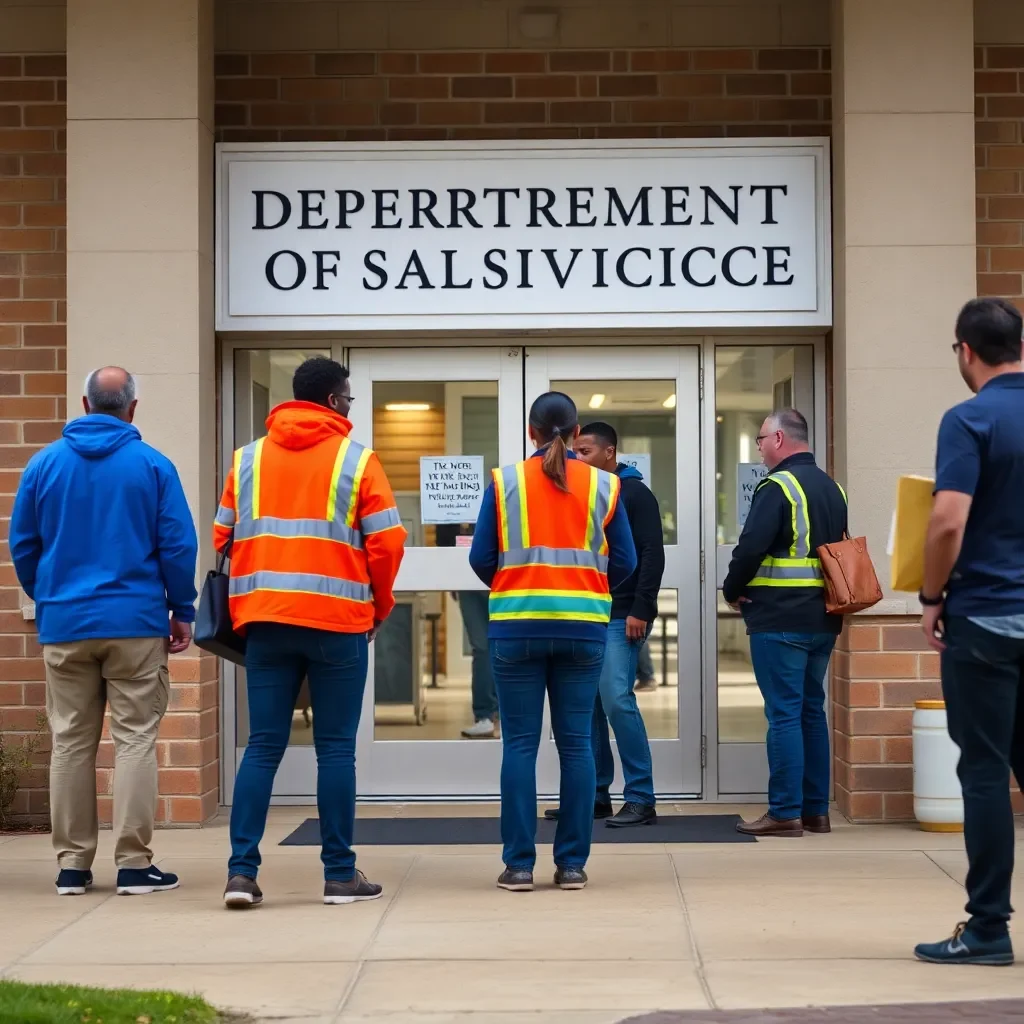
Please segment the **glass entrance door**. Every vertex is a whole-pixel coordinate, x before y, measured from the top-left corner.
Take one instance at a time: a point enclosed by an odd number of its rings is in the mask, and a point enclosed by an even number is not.
[[[395,586],[396,608],[371,648],[368,682],[357,747],[359,794],[366,796],[497,796],[502,748],[497,733],[486,728],[497,709],[487,650],[487,592],[469,567],[468,554],[479,498],[493,468],[522,459],[524,439],[522,352],[519,348],[462,349],[351,349],[348,355],[353,399],[351,414],[354,436],[375,450],[391,482],[408,535],[404,560]]]
[[[716,790],[721,796],[756,797],[767,792],[768,775],[764,705],[751,665],[749,641],[740,615],[729,608],[720,594],[733,549],[739,538],[756,485],[766,473],[755,442],[764,419],[774,411],[794,406],[806,416],[819,465],[826,467],[824,444],[825,398],[822,383],[823,358],[822,343],[807,339],[765,344],[764,339],[708,339],[707,363],[714,366],[706,393],[706,415],[714,415],[714,514],[712,518],[716,549],[714,591],[706,596],[711,605],[709,620],[709,674],[717,677],[716,700],[709,709],[713,736],[717,736]]]
[[[659,599],[659,616],[640,665],[637,697],[651,743],[656,791],[660,794],[698,795],[702,792],[701,583],[700,500],[700,415],[699,348],[630,346],[526,349],[526,409],[544,391],[557,390],[570,394],[578,407],[581,424],[598,420],[611,424],[618,433],[620,458],[636,465],[660,502],[666,548],[666,567]],[[543,753],[541,768],[558,773],[553,741]],[[618,762],[613,793],[621,793],[622,777]]]

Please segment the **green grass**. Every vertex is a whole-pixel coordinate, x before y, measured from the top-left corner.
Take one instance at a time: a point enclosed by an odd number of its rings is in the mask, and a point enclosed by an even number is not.
[[[68,985],[32,985],[11,981],[0,981],[0,1024],[219,1024],[228,1020],[201,998],[162,991],[111,990]]]

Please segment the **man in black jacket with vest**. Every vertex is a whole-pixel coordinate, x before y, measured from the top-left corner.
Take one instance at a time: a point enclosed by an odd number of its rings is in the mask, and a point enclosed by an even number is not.
[[[592,730],[597,776],[595,818],[608,818],[607,826],[619,828],[651,824],[657,822],[651,753],[646,730],[634,692],[638,656],[657,616],[657,600],[665,565],[662,523],[658,501],[635,468],[617,462],[618,436],[612,425],[598,421],[582,427],[573,449],[578,458],[597,468],[618,475],[620,482],[620,499],[626,511],[637,554],[637,570],[614,594],[604,662]],[[610,745],[609,720],[617,743],[624,776],[624,805],[613,818],[609,790],[614,778],[614,761]],[[557,817],[557,811],[547,811],[545,817]]]
[[[847,500],[841,488],[817,466],[808,445],[808,424],[797,410],[783,410],[766,418],[756,442],[770,474],[758,485],[722,589],[726,602],[742,613],[750,639],[751,659],[768,720],[767,749],[770,774],[768,812],[755,822],[738,824],[738,831],[757,836],[800,837],[805,830],[821,833],[831,831],[828,814],[830,767],[828,730],[824,708],[826,671],[843,619],[826,613],[822,570],[816,553],[818,546],[842,540],[847,527]]]

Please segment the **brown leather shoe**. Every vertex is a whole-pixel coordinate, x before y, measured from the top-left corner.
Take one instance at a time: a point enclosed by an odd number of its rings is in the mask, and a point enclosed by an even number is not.
[[[757,837],[772,837],[791,838],[802,837],[804,830],[802,820],[798,818],[783,820],[774,819],[770,814],[766,813],[760,818],[752,822],[743,822],[737,823],[736,828],[738,832]]]
[[[804,815],[802,818],[803,827],[806,831],[817,834],[826,834],[831,832],[830,818],[828,814],[822,815]]]

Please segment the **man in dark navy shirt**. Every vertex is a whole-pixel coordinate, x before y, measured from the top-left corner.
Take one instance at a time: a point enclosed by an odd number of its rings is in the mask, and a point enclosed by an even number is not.
[[[1008,928],[1014,849],[1014,824],[1010,796],[1010,769],[1024,787],[1024,377],[1021,315],[1011,303],[997,299],[974,299],[963,308],[957,320],[954,346],[961,374],[976,396],[946,412],[939,430],[934,504],[928,530],[921,603],[924,607],[922,625],[930,646],[942,653],[942,681],[950,735],[960,748],[958,770],[964,801],[969,922],[958,926],[952,938],[916,947],[916,956],[929,962],[1004,965],[1014,962]]]

